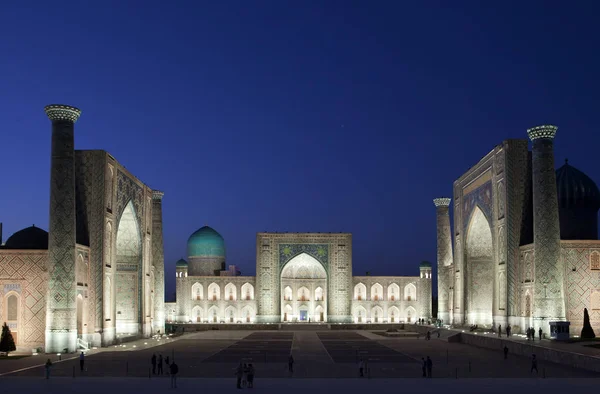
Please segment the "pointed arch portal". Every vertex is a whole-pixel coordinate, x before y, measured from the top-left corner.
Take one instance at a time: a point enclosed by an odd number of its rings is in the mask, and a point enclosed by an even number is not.
[[[142,245],[139,225],[133,204],[130,200],[125,208],[119,221],[116,239],[116,266],[115,287],[116,331],[117,335],[136,335],[141,334],[142,315],[141,310],[142,304]]]
[[[490,225],[487,219],[479,207],[475,207],[471,217],[467,232],[465,253],[467,269],[467,308],[468,324],[484,325],[493,325],[494,274],[492,234]]]
[[[281,321],[292,322],[302,322],[327,321],[327,273],[323,266],[317,259],[306,253],[301,253],[290,260],[286,263],[281,272],[281,284],[280,288],[282,293],[280,296],[281,308]]]

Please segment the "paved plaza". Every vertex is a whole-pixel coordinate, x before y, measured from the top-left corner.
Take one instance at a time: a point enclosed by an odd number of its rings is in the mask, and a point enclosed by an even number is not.
[[[597,388],[598,380],[593,379],[433,379],[317,379],[260,379],[255,381],[255,388],[251,391],[262,393],[282,393],[291,394],[312,392],[317,393],[327,390],[331,392],[341,392],[349,394],[371,392],[383,393],[416,392],[420,394],[436,394],[442,392],[458,392],[462,394],[514,394],[538,392],[569,392],[581,390],[592,392]],[[216,379],[184,378],[178,379],[177,389],[170,389],[170,380],[166,378],[159,379],[129,378],[82,378],[78,379],[64,378],[49,379],[1,378],[2,388],[8,392],[42,392],[46,394],[61,394],[80,393],[93,394],[147,392],[210,393],[239,393],[233,379]]]
[[[233,379],[234,369],[241,360],[255,365],[256,379],[337,378],[358,378],[358,363],[360,359],[367,360],[371,379],[421,378],[421,358],[429,356],[433,361],[433,378],[465,379],[488,378],[587,378],[600,377],[595,373],[562,365],[540,361],[537,374],[530,372],[530,358],[509,355],[506,361],[500,350],[496,351],[435,339],[428,340],[412,337],[388,338],[366,331],[233,331],[209,331],[190,333],[169,341],[143,340],[136,341],[123,346],[93,350],[86,356],[85,371],[80,371],[78,358],[74,354],[59,361],[56,355],[49,356],[53,360],[52,378],[87,379],[106,377],[125,377],[155,380],[161,378],[152,373],[151,358],[153,354],[174,359],[179,367],[181,378],[210,378]],[[38,355],[15,360],[0,360],[0,378],[29,377],[41,378],[44,373],[43,364],[49,355]],[[289,373],[287,362],[290,352],[295,360],[293,375]]]

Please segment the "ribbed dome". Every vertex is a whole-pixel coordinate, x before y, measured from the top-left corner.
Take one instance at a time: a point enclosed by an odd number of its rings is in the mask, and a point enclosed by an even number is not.
[[[35,226],[31,226],[15,233],[10,237],[7,240],[4,246],[5,249],[39,249],[41,250],[48,249],[48,232]]]
[[[188,265],[187,261],[186,260],[182,258],[183,259],[178,260],[176,263],[176,267],[187,267]]]
[[[576,207],[596,209],[600,208],[600,191],[594,181],[581,171],[570,165],[567,160],[563,166],[556,170],[556,175],[558,198],[559,206],[565,208],[572,208]]]
[[[187,244],[188,256],[221,257],[225,257],[225,246],[223,237],[216,231],[210,227],[204,226],[192,234],[189,238]]]

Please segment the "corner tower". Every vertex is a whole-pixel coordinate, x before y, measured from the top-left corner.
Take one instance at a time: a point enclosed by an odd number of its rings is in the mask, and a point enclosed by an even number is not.
[[[450,289],[452,285],[451,279],[452,275],[451,269],[453,262],[452,244],[449,212],[450,198],[437,198],[433,200],[436,210],[437,234],[437,270],[438,280],[437,284],[438,288],[438,301],[437,318],[445,322],[450,322]]]
[[[74,107],[63,105],[47,105],[45,111],[52,124],[51,170],[48,255],[48,283],[46,305],[45,353],[68,352],[74,352],[77,348],[77,291],[75,269],[76,221],[75,185],[74,125],[82,112]]]
[[[432,266],[430,262],[424,261],[420,263],[420,275],[418,292],[419,292],[417,300],[421,310],[420,313],[420,317],[426,320],[432,320]]]
[[[565,320],[565,313],[563,281],[563,272],[560,253],[560,232],[556,177],[554,165],[553,140],[557,130],[557,126],[543,125],[526,130],[533,144],[532,153],[533,212],[534,226],[534,277],[533,318],[535,327],[541,327],[544,332],[549,333],[549,321]]]

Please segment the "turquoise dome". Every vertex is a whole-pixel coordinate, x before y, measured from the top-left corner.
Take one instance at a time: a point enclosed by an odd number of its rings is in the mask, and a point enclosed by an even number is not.
[[[182,258],[183,259],[178,260],[176,263],[176,267],[187,267],[188,265],[187,261]]]
[[[189,238],[187,244],[188,256],[191,257],[195,256],[216,257],[225,257],[225,246],[223,237],[216,231],[210,227],[204,226],[192,234]]]

